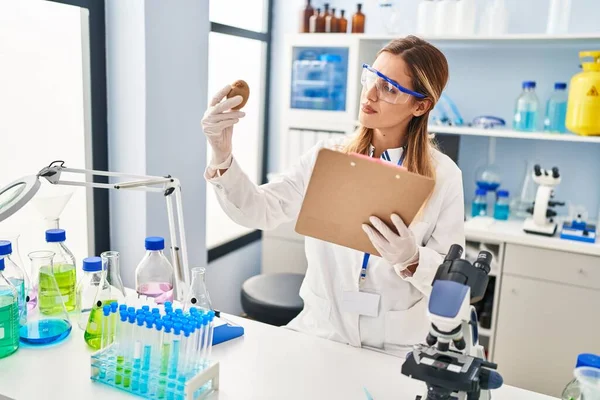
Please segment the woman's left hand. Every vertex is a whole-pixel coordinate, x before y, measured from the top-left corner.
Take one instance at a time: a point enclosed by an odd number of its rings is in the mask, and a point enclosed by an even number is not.
[[[380,253],[381,257],[391,264],[399,274],[408,267],[418,263],[419,253],[417,245],[413,234],[398,215],[392,214],[391,219],[397,230],[398,234],[392,231],[385,223],[375,216],[370,217],[370,221],[373,226],[363,223],[362,228],[368,236],[376,250]]]

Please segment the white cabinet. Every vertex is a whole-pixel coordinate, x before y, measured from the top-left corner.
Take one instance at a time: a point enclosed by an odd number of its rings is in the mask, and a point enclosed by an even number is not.
[[[502,280],[495,343],[494,360],[499,366],[499,370],[507,384],[554,396],[560,396],[562,389],[571,379],[577,355],[583,352],[600,353],[600,342],[598,338],[600,330],[600,290],[596,288],[600,283],[592,279],[586,285],[577,279],[583,273],[595,274],[600,272],[600,258],[508,244],[506,248],[504,272]]]

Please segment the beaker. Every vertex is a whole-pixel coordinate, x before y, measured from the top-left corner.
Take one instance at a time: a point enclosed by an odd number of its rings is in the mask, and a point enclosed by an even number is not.
[[[591,367],[580,367],[575,369],[574,373],[575,377],[580,384],[582,396],[580,396],[586,400],[600,400],[600,369]]]
[[[205,282],[205,268],[199,267],[191,269],[192,277],[191,286],[184,305],[184,310],[188,311],[192,308],[197,308],[206,311],[212,310],[212,307],[209,294]]]
[[[515,196],[511,205],[511,214],[515,217],[521,219],[525,219],[533,215],[527,211],[528,208],[532,208],[534,203],[537,191],[537,185],[533,180],[534,162],[530,161],[527,161],[520,192],[518,196]]]
[[[121,302],[125,301],[126,293],[122,281],[120,271],[120,254],[116,251],[106,251],[101,254],[103,269],[106,273],[105,275],[111,290],[112,294],[116,301]]]
[[[53,259],[56,253],[49,251],[36,251],[28,254],[30,260],[33,273],[32,278],[32,285],[37,295],[38,300],[35,306],[28,314],[28,323],[20,328],[20,337],[21,341],[32,345],[44,345],[57,342],[67,337],[71,331],[71,325],[68,314],[65,307],[64,299],[54,274]]]

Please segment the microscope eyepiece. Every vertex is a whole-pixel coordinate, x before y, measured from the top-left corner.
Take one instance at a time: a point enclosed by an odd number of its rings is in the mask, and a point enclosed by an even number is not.
[[[537,163],[534,167],[534,173],[536,176],[540,176],[542,175],[541,166],[538,164]]]
[[[460,259],[463,253],[463,249],[460,245],[456,244],[453,244],[450,248],[445,258],[445,261],[451,261]]]
[[[477,260],[473,263],[473,267],[481,269],[487,274],[489,274],[491,267],[490,267],[493,257],[491,253],[487,251],[480,251],[478,255]]]
[[[553,167],[552,170],[552,177],[556,179],[557,178],[559,178],[560,174],[559,176],[559,171],[558,167]]]

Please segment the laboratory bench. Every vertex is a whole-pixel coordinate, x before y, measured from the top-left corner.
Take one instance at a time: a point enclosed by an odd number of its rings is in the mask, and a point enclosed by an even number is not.
[[[245,327],[245,336],[213,347],[212,355],[220,364],[220,390],[211,395],[209,399],[229,400],[308,399],[329,399],[362,400],[366,398],[363,387],[367,389],[375,400],[396,399],[412,399],[423,390],[423,384],[403,376],[400,372],[403,359],[370,350],[354,348],[350,346],[241,318],[227,315],[226,318]],[[17,353],[0,361],[0,397],[5,396],[19,400],[42,399],[101,399],[105,400],[137,398],[131,395],[90,380],[90,356],[92,352],[83,341],[83,332],[75,325],[70,336],[63,342],[48,348],[20,348]],[[550,400],[548,396],[509,386],[504,386],[494,393],[494,400]]]

